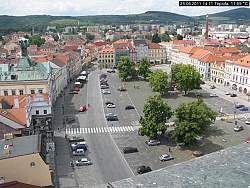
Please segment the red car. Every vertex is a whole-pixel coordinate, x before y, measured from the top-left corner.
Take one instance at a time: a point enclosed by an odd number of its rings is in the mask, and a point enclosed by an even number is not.
[[[80,90],[80,88],[78,87],[74,87],[72,90],[72,92],[75,91],[79,92]]]
[[[250,143],[250,137],[248,137],[247,139],[246,137],[246,141],[245,139],[246,143]]]
[[[79,112],[83,112],[86,111],[86,104],[84,104],[80,106],[79,111]]]
[[[127,89],[123,87],[117,89],[120,91],[127,91]]]

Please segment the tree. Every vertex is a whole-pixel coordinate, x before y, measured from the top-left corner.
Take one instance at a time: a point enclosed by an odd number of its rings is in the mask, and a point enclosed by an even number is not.
[[[90,41],[92,41],[94,39],[94,35],[90,34],[91,33],[86,33],[86,38]]]
[[[185,103],[181,103],[178,108],[175,109],[175,114],[177,119],[175,122],[176,128],[172,131],[172,135],[171,137],[176,141],[180,143],[184,143],[188,145],[192,145],[195,143],[197,136],[201,136],[205,131],[212,121],[214,121],[216,118],[217,113],[211,110],[211,108],[206,105],[202,99],[199,99],[199,100],[195,102]]]
[[[194,66],[190,65],[179,64],[172,66],[172,79],[178,83],[178,89],[183,90],[184,90],[185,94],[186,95],[188,91],[195,89],[200,87],[201,81],[201,77],[200,73],[196,70]]]
[[[159,69],[160,70],[156,70],[151,73],[149,79],[149,85],[153,90],[154,92],[158,92],[162,94],[164,94],[168,92],[170,88],[170,82],[168,80],[168,74]]]
[[[131,57],[126,56],[122,56],[120,61],[118,63],[117,68],[119,72],[118,74],[120,79],[121,77],[124,81],[125,80],[130,76],[135,76],[136,72],[135,68],[130,58]]]
[[[158,35],[158,33],[155,33],[152,38],[152,43],[160,43],[161,41],[161,39]]]
[[[179,34],[177,34],[177,40],[183,40],[183,36]]]
[[[53,34],[52,36],[55,42],[56,40],[56,43],[59,39],[59,36],[57,34]]]
[[[45,43],[45,39],[44,38],[40,38],[42,37],[38,34],[34,35],[33,35],[29,37],[30,43],[29,41],[30,45],[34,44],[38,46],[39,47],[43,44]]]
[[[163,133],[167,130],[167,126],[165,124],[167,119],[170,119],[172,115],[171,107],[169,106],[168,105],[166,100],[165,102],[161,99],[161,95],[158,94],[154,96],[149,96],[149,97],[144,105],[143,109],[144,117],[141,116],[139,122],[143,126],[139,128],[139,133],[143,136],[145,135],[152,138],[156,138],[158,131],[162,132]]]
[[[151,66],[151,65],[147,58],[145,57],[143,57],[138,65],[137,64],[138,70],[138,75],[143,77],[145,79],[148,77],[151,72],[149,69]]]

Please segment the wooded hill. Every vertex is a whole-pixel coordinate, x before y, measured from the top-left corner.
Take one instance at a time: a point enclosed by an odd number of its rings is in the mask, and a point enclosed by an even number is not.
[[[164,25],[171,24],[184,24],[196,25],[199,23],[205,23],[205,19],[206,15],[191,17],[168,12],[158,11],[149,11],[140,14],[118,15],[106,15],[84,16],[61,16],[39,15],[17,16],[12,16],[4,15],[0,16],[0,33],[9,33],[12,31],[31,31],[32,27],[36,32],[41,32],[45,30],[47,26],[57,26],[57,28],[62,28],[68,26],[75,26],[79,23],[80,26],[101,25],[111,25],[115,26],[123,24],[124,25],[131,24],[129,25],[138,24],[160,24]],[[250,23],[250,8],[239,8],[231,10],[209,15],[209,23],[221,24],[224,23]]]

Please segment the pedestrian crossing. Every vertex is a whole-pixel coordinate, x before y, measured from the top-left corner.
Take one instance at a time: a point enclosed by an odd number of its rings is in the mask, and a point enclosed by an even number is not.
[[[66,129],[66,133],[67,135],[82,134],[101,133],[106,133],[123,132],[130,132],[134,131],[134,128],[132,126],[128,126],[120,127],[113,126],[111,127],[98,127],[82,128],[68,128]]]
[[[243,114],[238,114],[241,116],[245,118],[246,119],[250,119],[250,113],[245,113]]]

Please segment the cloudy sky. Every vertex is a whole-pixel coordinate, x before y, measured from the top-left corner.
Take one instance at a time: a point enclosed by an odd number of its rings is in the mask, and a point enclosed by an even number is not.
[[[175,13],[183,15],[192,16],[196,16],[216,13],[237,8],[240,7],[232,6],[196,6],[198,7],[190,6],[179,6],[179,0],[80,0],[16,0],[0,0],[0,15],[24,16],[27,15],[43,15],[43,14],[55,16],[75,16],[98,15],[117,15],[136,14],[143,13],[147,11],[162,11]]]

